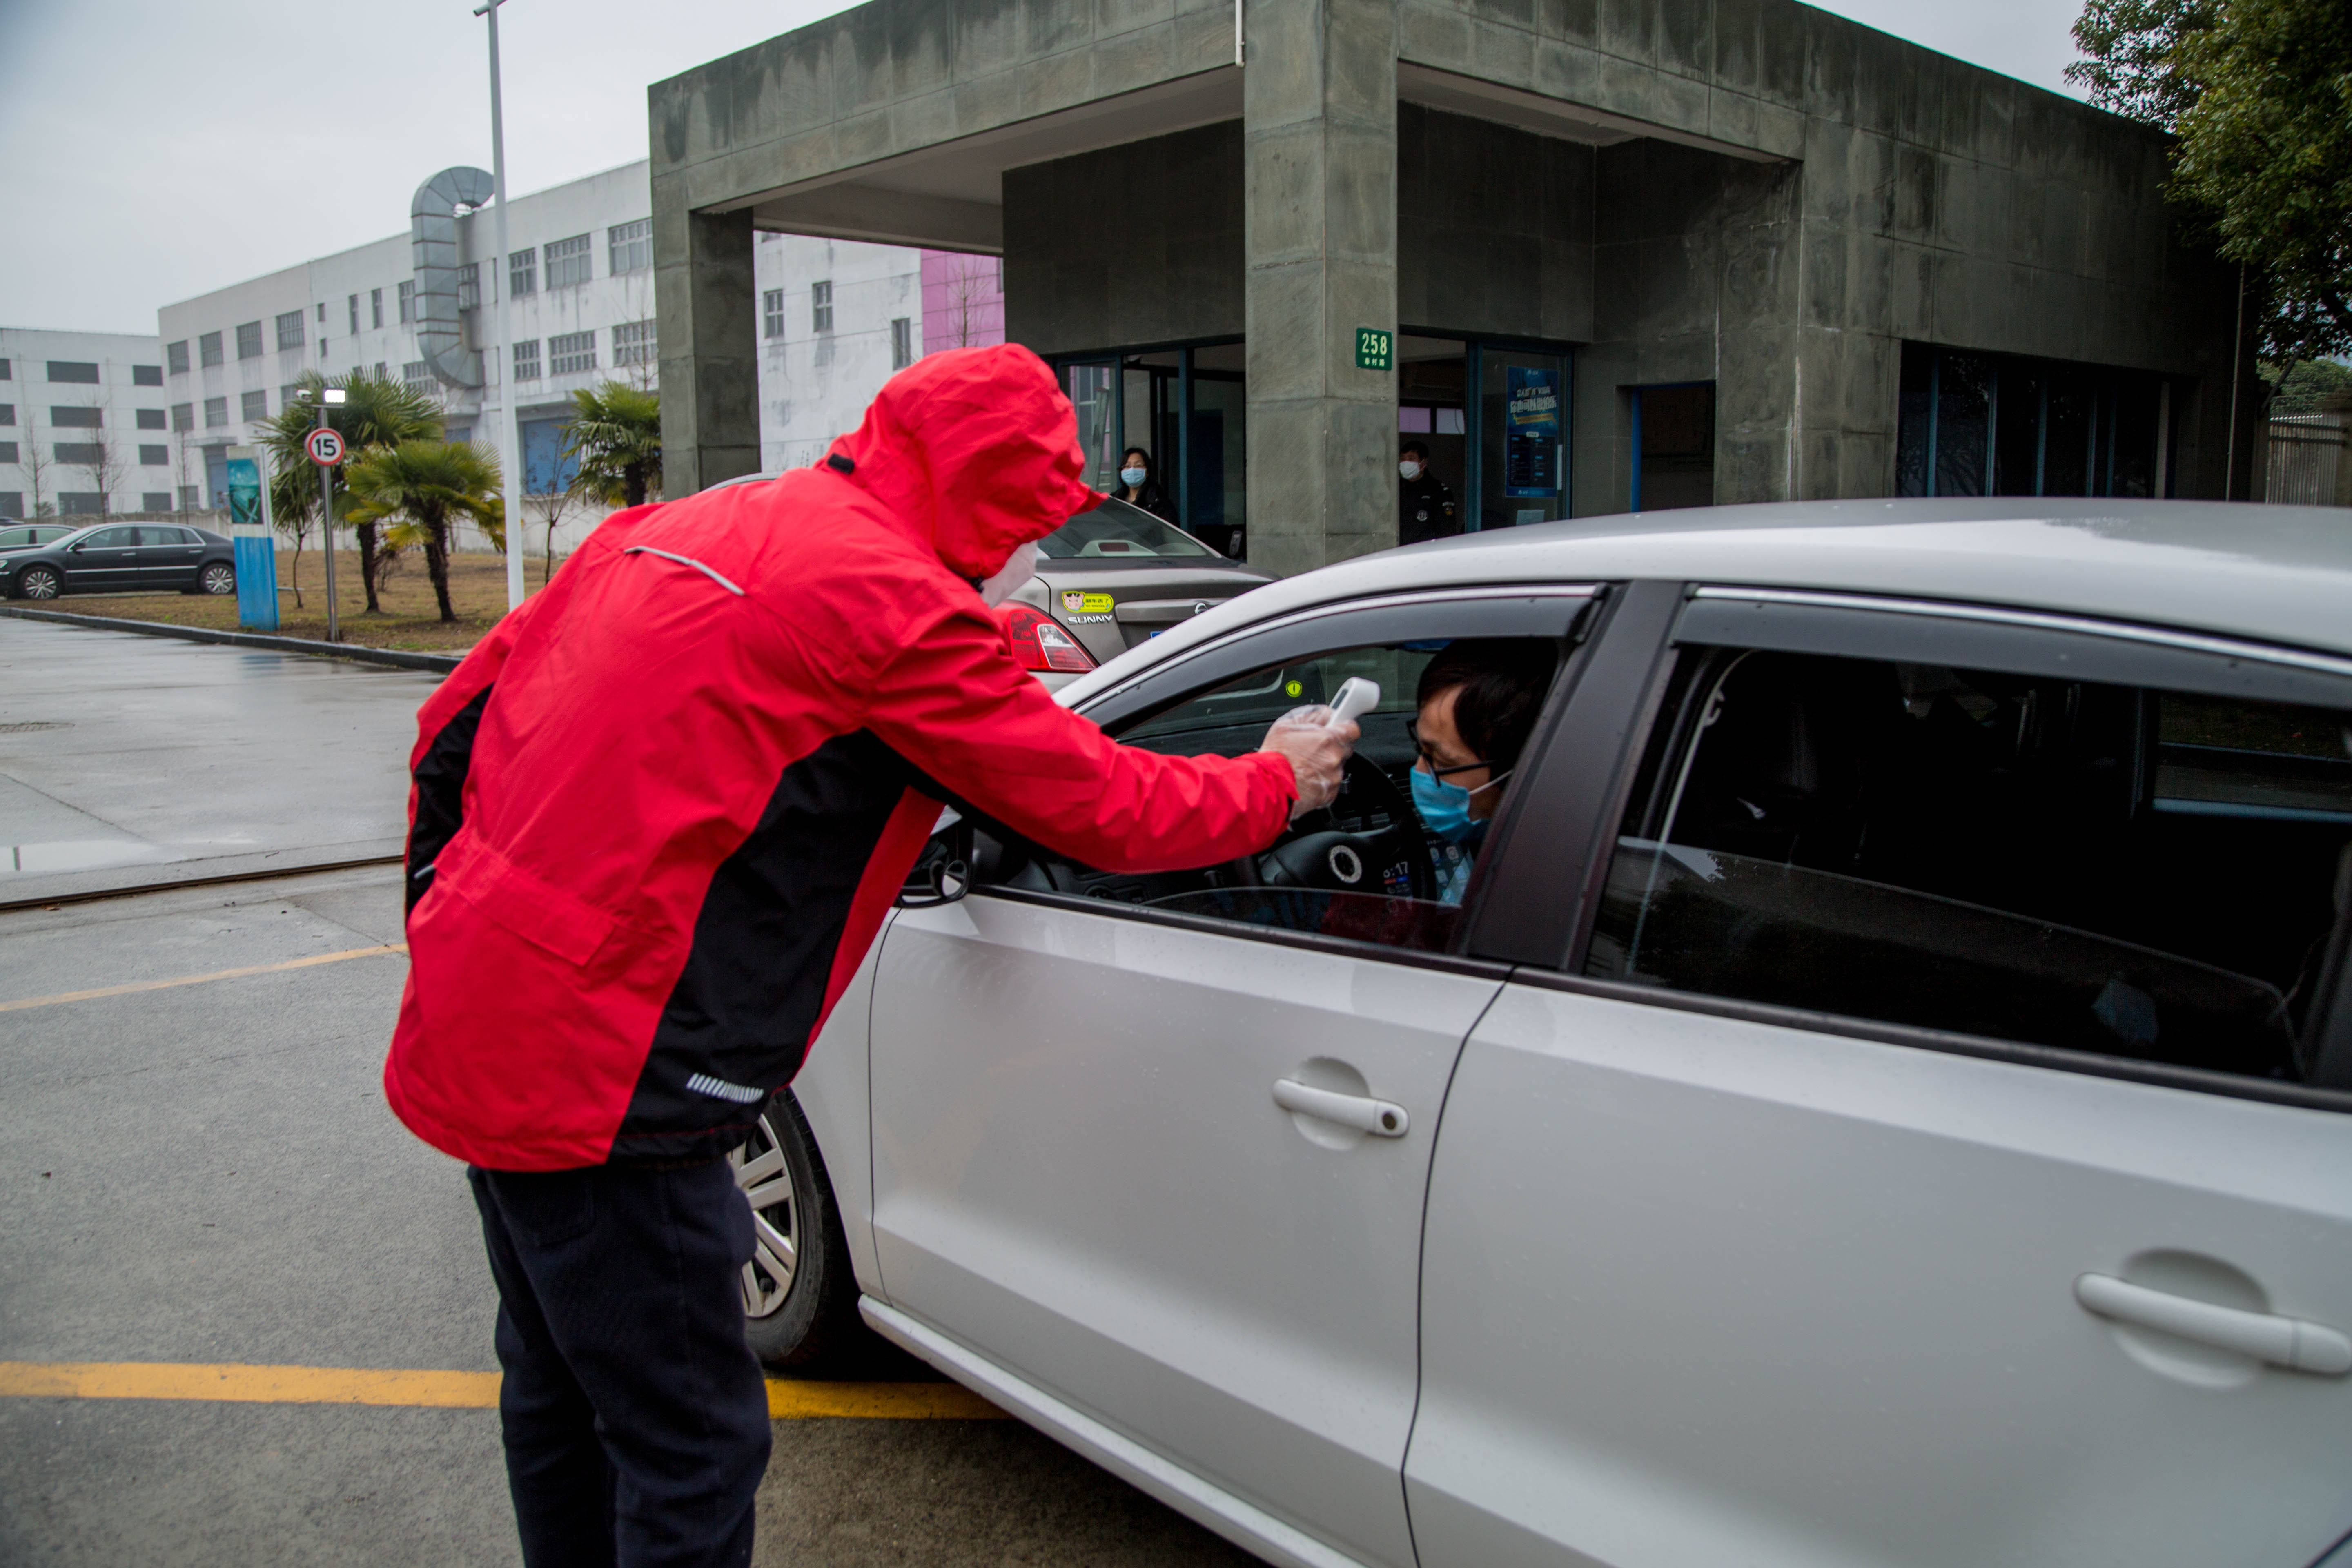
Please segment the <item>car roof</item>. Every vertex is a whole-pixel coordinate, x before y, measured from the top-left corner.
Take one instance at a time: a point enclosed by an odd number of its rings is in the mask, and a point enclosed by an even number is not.
[[[1816,501],[1738,505],[1568,521],[1474,533],[1370,554],[1270,584],[1151,640],[1149,659],[1119,658],[1110,682],[1246,621],[1342,597],[1455,584],[1649,579],[1824,591],[1983,604],[2188,629],[2352,656],[2352,511],[2338,508],[2156,500],[2000,498]],[[1061,694],[1079,698],[1108,682],[1093,675]]]

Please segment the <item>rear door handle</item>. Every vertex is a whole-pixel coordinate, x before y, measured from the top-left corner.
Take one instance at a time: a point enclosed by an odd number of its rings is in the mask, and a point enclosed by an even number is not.
[[[2085,1272],[2074,1283],[2077,1303],[2096,1315],[2145,1327],[2293,1370],[2335,1376],[2352,1370],[2352,1340],[2326,1326],[2285,1317],[2224,1307],[2144,1287],[2105,1275]]]
[[[1285,1110],[1318,1118],[1374,1135],[1393,1138],[1404,1136],[1410,1121],[1403,1107],[1370,1097],[1348,1095],[1283,1079],[1273,1085],[1273,1099]]]

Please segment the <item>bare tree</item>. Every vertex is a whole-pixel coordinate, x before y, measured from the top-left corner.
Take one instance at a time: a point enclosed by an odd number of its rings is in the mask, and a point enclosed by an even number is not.
[[[36,519],[53,515],[51,503],[44,498],[49,480],[49,464],[47,457],[37,437],[37,432],[30,419],[28,411],[26,428],[28,438],[23,446],[22,467],[27,477],[32,500],[29,516]]]
[[[126,467],[122,452],[103,424],[105,408],[102,401],[94,396],[84,403],[94,416],[93,424],[87,429],[88,440],[80,444],[82,458],[72,466],[88,474],[99,495],[100,515],[110,513],[111,494],[124,480]]]
[[[563,516],[579,498],[567,488],[546,495],[531,495],[525,498],[525,509],[531,521],[545,528],[544,544],[545,575],[542,582],[551,581],[555,570],[553,542],[557,528]]]
[[[944,287],[944,330],[949,341],[946,346],[961,347],[979,346],[986,337],[985,309],[993,290],[999,263],[992,258],[958,254],[948,258]]]

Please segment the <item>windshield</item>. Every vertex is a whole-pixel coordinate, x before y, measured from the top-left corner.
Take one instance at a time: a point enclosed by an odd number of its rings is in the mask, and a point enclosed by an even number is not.
[[[1038,543],[1040,554],[1048,559],[1213,558],[1217,552],[1147,511],[1118,500],[1108,500],[1097,510],[1077,515]]]

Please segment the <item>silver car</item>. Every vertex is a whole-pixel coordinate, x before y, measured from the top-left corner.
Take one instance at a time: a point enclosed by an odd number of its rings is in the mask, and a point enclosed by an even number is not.
[[[940,852],[960,873],[904,901],[742,1165],[765,1228],[747,1289],[761,1348],[791,1362],[866,1325],[1270,1563],[1402,1568],[2022,1563],[2306,1567],[2352,1530],[2352,531],[2323,510],[2125,501],[1798,503],[1545,525],[1393,551],[1277,583],[1129,649],[1057,694],[1110,732],[1167,752],[1240,751],[1276,711],[1366,674],[1383,686],[1341,797],[1266,856],[1197,872],[1124,878],[1071,863],[987,823],[943,822]],[[1412,693],[1430,658],[1471,637],[1548,654],[1559,672],[1458,906],[1429,898],[1433,839],[1410,805]]]

